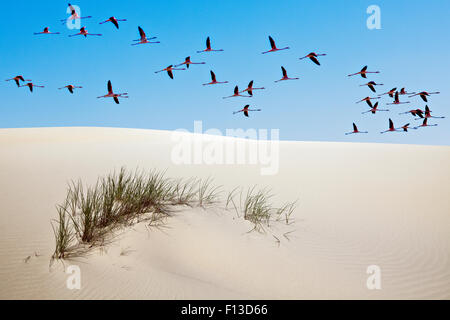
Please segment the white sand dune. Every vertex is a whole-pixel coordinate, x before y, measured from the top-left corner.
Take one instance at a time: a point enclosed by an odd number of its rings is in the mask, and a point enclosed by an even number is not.
[[[99,128],[40,128],[36,129],[0,129],[0,299],[215,299],[224,298],[247,299],[381,299],[450,298],[450,147],[343,143],[280,142],[279,174],[268,176],[260,175],[260,167],[253,165],[175,165],[171,160],[173,145],[170,132],[143,130]],[[177,210],[163,230],[147,229],[143,223],[122,231],[111,245],[92,251],[90,255],[64,262],[65,266],[78,265],[81,270],[82,290],[67,290],[63,263],[57,262],[48,266],[55,245],[50,220],[56,217],[55,205],[64,199],[68,180],[79,179],[92,184],[98,177],[123,167],[131,169],[167,169],[167,177],[214,177],[216,183],[229,190],[237,186],[267,186],[272,188],[277,203],[299,199],[299,204],[294,214],[296,223],[290,226],[276,225],[266,234],[250,233],[251,224],[236,216],[235,212],[217,208],[206,210],[198,208]],[[368,265],[378,265],[381,269],[381,290],[369,290],[366,286]],[[287,240],[281,234],[292,230]],[[281,239],[278,245],[272,234]]]

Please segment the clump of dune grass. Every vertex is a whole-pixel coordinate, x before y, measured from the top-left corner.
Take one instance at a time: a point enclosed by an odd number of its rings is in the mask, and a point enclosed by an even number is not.
[[[204,180],[198,180],[198,204],[200,207],[204,207],[219,202],[219,197],[221,193],[220,188],[221,190],[221,186],[214,186],[213,184],[213,180],[210,178],[208,178]]]
[[[189,179],[187,180],[179,179],[174,182],[172,188],[172,203],[175,205],[186,205],[191,206],[195,203],[196,195],[196,179]]]
[[[227,195],[226,208],[232,203],[238,216],[240,211],[244,219],[251,222],[254,226],[253,230],[260,232],[264,232],[265,228],[270,226],[271,223],[275,221],[283,221],[288,225],[292,223],[292,219],[291,216],[296,207],[296,201],[284,204],[280,207],[274,206],[272,202],[273,194],[267,189],[263,189],[257,190],[256,187],[250,187],[244,196],[242,188],[239,194],[239,210],[234,199],[237,194],[237,189],[235,189]]]
[[[52,224],[52,228],[54,233],[55,239],[56,244],[54,253],[52,258],[64,259],[66,255],[69,251],[70,247],[75,239],[75,237],[71,223],[71,219],[69,216],[67,209],[68,204],[67,201],[62,205],[58,205],[57,208],[58,215],[58,219],[54,220]]]
[[[164,172],[154,170],[147,173],[142,171],[129,172],[123,168],[117,173],[113,173],[99,179],[94,186],[86,186],[80,181],[70,183],[65,202],[57,207],[58,217],[52,224],[55,236],[55,251],[53,257],[59,259],[65,258],[77,251],[71,249],[85,245],[90,247],[99,246],[105,242],[105,237],[113,230],[142,221],[147,221],[149,226],[161,227],[170,215],[171,207],[179,205],[199,206],[203,207],[216,203],[219,198],[219,187],[213,186],[211,179],[202,180],[198,179],[178,180],[166,178]]]

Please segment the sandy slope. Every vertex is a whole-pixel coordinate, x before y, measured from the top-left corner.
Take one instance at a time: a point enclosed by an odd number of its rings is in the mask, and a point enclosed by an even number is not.
[[[392,298],[450,298],[450,147],[402,146],[398,145],[286,142],[280,144],[280,168],[277,175],[263,176],[256,165],[174,165],[170,158],[174,143],[169,132],[141,130],[94,128],[55,128],[51,129],[0,129],[0,298],[64,299],[77,298],[136,298],[140,299],[205,298],[354,298],[369,299]],[[64,262],[66,266],[76,264],[81,268],[82,290],[67,290],[63,264],[57,262],[49,269],[49,259],[53,250],[53,235],[49,221],[56,216],[55,205],[64,198],[67,180],[80,178],[88,182],[121,167],[150,169],[168,169],[168,175],[174,177],[211,176],[226,189],[257,184],[271,187],[277,195],[275,202],[299,199],[299,206],[295,213],[296,224],[289,227],[275,225],[267,235],[246,232],[252,227],[233,213],[219,209],[181,209],[169,222],[167,230],[148,230],[143,223],[121,233],[113,244],[86,257]],[[366,286],[366,267],[373,264],[380,266],[382,274],[382,290],[368,290]],[[291,230],[290,242],[281,235]],[[277,244],[272,234],[281,238],[281,244]]]

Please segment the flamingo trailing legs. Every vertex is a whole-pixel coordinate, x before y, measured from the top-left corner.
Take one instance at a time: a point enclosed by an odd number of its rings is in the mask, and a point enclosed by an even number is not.
[[[27,83],[23,85],[19,86],[22,87],[28,87],[31,93],[32,91],[33,93],[33,88],[36,87],[40,88],[44,88],[44,86],[42,86],[36,85],[31,82],[30,82],[28,83]]]
[[[364,67],[360,70],[362,71],[352,74],[348,75],[349,77],[351,76],[360,75],[362,76],[360,77],[367,78],[367,74],[374,73],[374,74],[377,73],[381,73],[378,71],[367,71],[367,66]]]
[[[233,112],[233,114],[237,114],[238,113],[243,112],[246,117],[249,117],[249,112],[253,112],[262,111],[261,109],[249,109],[250,106],[248,105],[247,104],[244,108],[238,111]]]
[[[144,44],[154,44],[161,43],[158,41],[150,41],[155,39],[158,37],[152,37],[148,38],[145,33],[143,29],[139,26],[138,25],[138,30],[140,35],[140,39],[134,40],[132,40],[138,43],[135,43],[131,44],[132,46]]]
[[[265,54],[273,52],[285,50],[290,49],[289,47],[279,48],[278,49],[275,43],[275,42],[271,36],[269,36],[269,40],[271,48],[269,51],[262,52],[262,54]]]
[[[128,95],[128,93],[121,93],[117,94],[113,92],[111,81],[109,80],[107,85],[108,93],[105,95],[97,97],[98,99],[101,98],[113,98],[116,104],[120,104],[119,100],[119,96],[121,98],[129,98]]]
[[[241,93],[248,92],[249,95],[252,96],[253,96],[253,90],[262,90],[266,89],[264,87],[258,88],[254,88],[253,85],[254,81],[252,79],[248,85],[248,86],[245,90],[241,91]]]
[[[240,95],[239,89],[237,85],[234,90],[234,94],[231,96],[223,97],[223,99],[235,97],[253,97],[250,95],[246,96],[242,95]]]
[[[280,80],[275,81],[275,83],[288,80],[297,80],[300,78],[290,78],[288,77],[286,69],[283,66],[281,67],[283,76]]]
[[[103,24],[109,22],[111,22],[118,30],[119,28],[119,23],[117,22],[123,22],[128,20],[124,19],[118,19],[113,16],[111,17],[105,21],[99,23],[99,24]]]
[[[355,123],[353,123],[353,131],[351,132],[345,133],[345,135],[358,134],[362,133],[366,134],[369,132],[365,131],[359,131],[359,130]]]
[[[60,89],[58,90],[65,89],[67,88],[70,93],[72,94],[75,92],[73,91],[74,89],[83,88],[82,86],[66,85],[68,86],[65,86],[57,89]]]
[[[428,92],[425,91],[421,92],[414,94],[408,97],[410,98],[415,96],[419,96],[421,97],[423,101],[428,102],[427,97],[434,94],[440,94],[440,92]]]
[[[208,83],[203,84],[203,86],[219,84],[225,84],[229,82],[227,81],[219,82],[217,81],[215,73],[211,70],[210,72],[211,78],[212,81]]]
[[[371,112],[372,114],[376,114],[377,111],[390,111],[387,109],[378,109],[379,102],[378,104],[378,102],[369,110],[361,113],[363,114]]]
[[[211,43],[210,37],[207,37],[206,44],[206,48],[205,50],[197,51],[197,53],[212,52],[220,52],[225,50],[222,49],[213,49],[212,50]]]
[[[170,78],[173,79],[174,79],[173,72],[175,70],[187,70],[184,68],[176,68],[172,65],[168,66],[168,67],[161,70],[154,72],[157,73],[158,73],[166,71]]]
[[[91,18],[93,17],[91,16],[80,17],[73,6],[69,3],[68,5],[71,15],[69,18],[61,20],[62,24],[66,23],[67,21],[74,20],[79,20]]]
[[[318,61],[317,57],[322,56],[326,56],[326,54],[317,54],[313,52],[312,52],[307,55],[301,58],[298,59],[302,60],[308,58],[315,63],[315,64],[320,66],[320,62]]]
[[[186,65],[186,66],[189,70],[189,66],[192,65],[205,64],[205,62],[193,62],[191,61],[191,57],[189,56],[190,57],[186,57],[184,62],[181,63],[177,65],[174,66],[176,67],[180,67],[178,66]]]

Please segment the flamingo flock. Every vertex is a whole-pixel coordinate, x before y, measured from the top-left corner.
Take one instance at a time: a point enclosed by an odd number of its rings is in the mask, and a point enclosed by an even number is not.
[[[408,92],[404,87],[399,90],[395,87],[390,90],[374,97],[367,96],[355,103],[366,102],[370,109],[360,113],[375,115],[379,112],[389,112],[389,109],[381,109],[379,101],[372,105],[372,100],[381,100],[385,95],[394,100],[385,104],[393,106],[412,103],[408,101],[401,101],[400,96],[411,98],[419,96],[426,104],[431,95],[441,94],[437,91],[433,92],[424,91],[418,92]],[[380,132],[383,134],[389,132],[408,132],[408,129],[416,129],[433,126],[438,124],[428,124],[428,119],[441,119],[446,117],[440,116],[433,116],[427,104],[424,109],[418,108],[399,113],[399,115],[411,114],[416,120],[423,120],[421,125],[412,128],[409,123],[395,128],[393,120],[389,117],[389,125],[387,130]],[[171,64],[165,68],[154,72],[157,73],[167,73],[170,79],[174,79],[174,71],[188,70],[191,65],[205,65],[207,62],[193,62],[190,55],[178,64]],[[233,95],[222,97],[225,99],[242,97],[249,98],[254,97],[254,91],[267,89],[263,87],[254,87],[254,80],[251,80],[246,89],[240,91],[238,85],[234,86]],[[148,37],[142,27],[138,26],[139,39],[133,40],[132,46],[148,44],[160,44],[156,36]],[[14,81],[19,88],[27,86],[32,93],[34,88],[45,88],[45,86],[34,84],[31,79],[26,79],[21,74],[5,81]],[[71,15],[67,18],[60,20],[63,24],[79,20],[84,21],[92,18],[92,16],[80,16],[75,8],[69,2],[67,12]],[[116,104],[120,103],[119,98],[129,98],[128,93],[114,93],[110,79],[107,83],[107,94],[96,98],[112,98]],[[311,52],[297,59],[301,60],[308,59],[316,65],[321,66],[320,60],[328,54],[320,53]],[[264,55],[290,49],[290,46],[278,47],[273,37],[268,35],[270,49],[261,53]],[[211,39],[208,35],[206,39],[206,48],[196,52],[200,54],[222,52],[226,50],[213,48]],[[121,22],[127,22],[127,19],[120,19],[113,16],[98,23],[101,25],[110,23],[119,31]],[[90,33],[85,26],[82,26],[77,33],[68,35],[68,37],[84,36],[84,38],[91,36],[101,37],[102,33]],[[360,71],[348,75],[348,77],[360,76],[366,80],[370,74],[380,74],[380,71],[368,71],[368,66],[364,66]],[[382,83],[378,83],[372,80],[358,86],[369,88],[372,93],[377,93],[377,87],[385,85]],[[277,83],[292,80],[300,80],[300,77],[289,77],[285,67],[281,65],[282,78],[273,82]],[[203,84],[205,86],[228,84],[228,81],[218,81],[214,71],[210,70],[211,81]],[[244,117],[249,117],[249,113],[261,111],[263,109],[251,109],[248,103],[243,108],[232,113],[236,114],[243,113]],[[66,89],[73,95],[75,89],[83,89],[80,85],[69,84],[57,89],[61,90]],[[51,32],[48,26],[40,32],[35,32],[34,36],[45,35],[60,35],[60,32]],[[345,135],[358,134],[367,134],[367,131],[360,131],[355,123],[353,123],[353,130]]]
[[[441,92],[431,92],[423,91],[418,93],[412,92],[408,92],[404,87],[399,90],[395,87],[390,90],[375,97],[365,97],[356,103],[365,102],[369,105],[370,110],[365,111],[361,114],[371,113],[375,115],[378,111],[382,111],[389,112],[389,109],[378,109],[379,101],[373,106],[371,100],[376,99],[381,99],[384,95],[394,99],[394,101],[390,103],[386,103],[386,105],[395,105],[410,104],[410,101],[400,101],[400,96],[407,96],[411,98],[419,95],[424,102],[428,102],[427,98],[434,94],[438,94]],[[400,127],[395,127],[393,120],[389,117],[388,125],[388,129],[380,132],[382,134],[392,132],[408,132],[408,129],[417,129],[425,127],[438,126],[438,124],[428,124],[428,119],[432,118],[439,119],[446,118],[443,116],[432,116],[428,105],[425,106],[425,111],[419,108],[409,110],[404,112],[400,112],[399,115],[411,114],[417,120],[424,120],[421,125],[414,127],[410,127],[410,122]],[[381,71],[367,71],[368,66],[364,66],[360,72],[347,75],[350,77],[358,75],[366,79],[368,74],[377,74]],[[376,86],[381,86],[384,84],[379,84],[374,81],[368,81],[370,82],[360,85],[361,87],[366,86],[374,93],[376,93]],[[361,133],[369,133],[359,131],[355,123],[353,123],[353,131],[345,134],[347,135]]]

